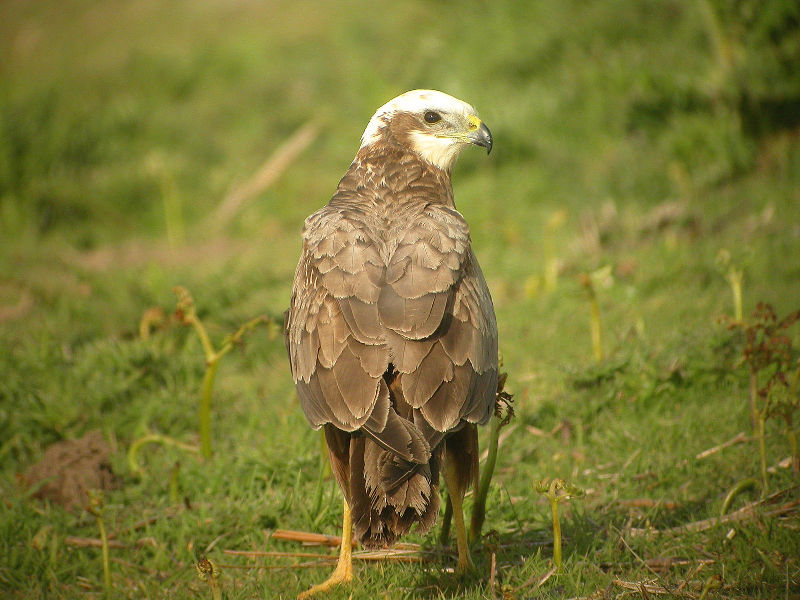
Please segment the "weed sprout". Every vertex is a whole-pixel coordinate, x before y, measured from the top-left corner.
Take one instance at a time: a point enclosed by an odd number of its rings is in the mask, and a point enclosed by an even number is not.
[[[562,572],[562,543],[560,519],[558,505],[562,501],[577,497],[581,497],[585,494],[584,490],[561,479],[554,479],[551,481],[545,479],[539,481],[534,484],[534,488],[537,492],[545,495],[549,501],[551,509],[553,526],[553,559],[557,572]]]
[[[181,286],[176,286],[173,290],[178,299],[177,308],[177,313],[182,323],[193,326],[199,337],[205,353],[206,369],[203,380],[201,396],[198,413],[202,456],[207,459],[212,456],[211,441],[211,401],[216,374],[221,358],[232,350],[234,346],[242,341],[243,337],[261,323],[273,323],[269,317],[262,315],[250,320],[242,325],[232,334],[224,338],[219,350],[215,349],[204,325],[197,315],[193,298],[187,289]]]

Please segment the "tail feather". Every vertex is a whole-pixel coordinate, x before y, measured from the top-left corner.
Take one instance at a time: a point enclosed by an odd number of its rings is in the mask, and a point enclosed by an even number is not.
[[[351,476],[349,489],[355,534],[365,547],[380,547],[392,544],[415,524],[420,532],[427,532],[435,522],[439,507],[438,481],[441,452],[435,451],[427,463],[414,463],[403,459],[379,445],[370,438],[364,436],[351,438],[350,451],[350,470]]]
[[[329,424],[325,428],[333,471],[351,509],[354,531],[361,544],[367,547],[380,547],[392,544],[416,524],[418,532],[425,533],[434,525],[439,509],[439,479],[445,434],[432,428],[423,417],[406,402],[402,393],[401,378],[392,370],[386,374],[381,382],[375,412],[358,432],[344,432]]]

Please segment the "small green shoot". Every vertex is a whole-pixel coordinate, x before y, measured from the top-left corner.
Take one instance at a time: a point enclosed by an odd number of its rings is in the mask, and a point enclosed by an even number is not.
[[[757,435],[759,446],[760,465],[762,497],[766,496],[769,490],[768,483],[768,471],[766,453],[766,439],[765,430],[769,407],[769,399],[758,416],[758,426]]]
[[[194,301],[188,290],[180,285],[172,289],[178,298],[177,309],[177,315],[183,324],[193,326],[199,337],[205,354],[206,366],[206,371],[203,379],[201,397],[198,413],[202,456],[206,459],[212,457],[211,438],[211,402],[216,374],[221,358],[233,349],[236,344],[240,343],[244,336],[261,323],[272,323],[271,319],[263,315],[250,320],[241,326],[232,334],[224,338],[218,351],[212,344],[205,327],[197,315]]]
[[[567,219],[567,211],[564,209],[559,209],[553,213],[546,223],[544,229],[543,247],[545,264],[544,277],[544,287],[546,292],[552,292],[556,289],[558,280],[559,262],[555,252],[555,234],[563,226]]]
[[[212,600],[221,600],[222,596],[218,580],[219,580],[220,574],[219,570],[216,564],[206,557],[202,557],[195,565],[198,574],[198,578],[203,582],[207,582],[211,590]]]
[[[159,153],[150,156],[147,162],[149,170],[153,176],[157,177],[161,195],[167,239],[171,247],[178,247],[184,244],[186,239],[183,212],[182,199],[173,176],[168,168],[163,155]]]
[[[714,574],[708,578],[704,584],[701,594],[698,600],[705,600],[711,590],[719,590],[722,586],[722,582],[721,578],[719,574]]]
[[[734,305],[734,319],[738,322],[743,322],[742,282],[743,283],[744,270],[734,265],[731,259],[731,253],[726,249],[721,249],[717,255],[716,262],[717,266],[723,274],[730,287],[732,293]]]
[[[128,451],[128,465],[131,472],[140,476],[143,470],[137,459],[139,450],[146,444],[153,443],[176,447],[188,452],[197,453],[201,450],[196,446],[182,442],[171,437],[155,433],[151,433],[141,437],[134,441]]]
[[[759,486],[759,482],[754,478],[748,478],[738,482],[737,484],[733,486],[726,496],[722,504],[720,511],[720,517],[723,517],[727,513],[735,498],[735,497],[746,490],[754,488]]]
[[[561,573],[563,567],[562,556],[562,548],[561,529],[558,505],[561,502],[572,498],[581,497],[585,494],[584,490],[561,479],[553,479],[552,481],[545,479],[539,481],[534,484],[534,488],[537,492],[545,495],[548,499],[551,507],[553,526],[553,558],[557,573]]]
[[[507,373],[499,373],[494,414],[490,422],[490,427],[487,459],[479,479],[472,509],[468,539],[471,544],[479,539],[485,518],[486,508],[486,501],[491,481],[495,470],[500,430],[510,422],[514,415],[514,411],[512,406],[513,396],[504,390],[505,383],[507,379]],[[445,515],[447,518],[447,507],[452,514],[452,507],[448,499]]]
[[[798,448],[798,440],[792,422],[791,415],[785,415],[784,417],[787,422],[787,435],[792,456],[792,466],[795,475],[800,475],[800,452]],[[789,390],[789,401],[793,402],[796,410],[800,393],[800,360],[798,360],[798,364],[793,377]]]
[[[89,490],[89,504],[87,508],[88,512],[93,515],[96,519],[101,541],[103,572],[105,598],[111,598],[111,588],[112,586],[110,568],[110,558],[108,538],[103,518],[104,498],[101,491]]]
[[[603,360],[604,356],[601,327],[599,305],[596,290],[599,284],[604,283],[610,280],[611,272],[611,266],[609,265],[590,273],[582,273],[579,278],[582,287],[586,290],[590,307],[590,325],[592,348],[595,360],[599,362]]]

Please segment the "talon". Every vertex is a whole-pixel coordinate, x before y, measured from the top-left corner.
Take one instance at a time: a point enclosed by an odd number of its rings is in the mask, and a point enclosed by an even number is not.
[[[338,585],[349,582],[353,579],[352,560],[352,518],[350,509],[346,500],[344,500],[342,540],[339,557],[336,568],[328,579],[322,583],[314,586],[298,595],[296,600],[301,600],[309,598],[319,593],[324,592]]]

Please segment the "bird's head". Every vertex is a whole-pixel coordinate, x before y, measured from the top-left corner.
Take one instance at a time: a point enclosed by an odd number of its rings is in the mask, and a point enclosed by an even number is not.
[[[461,150],[469,144],[485,147],[489,153],[492,147],[492,136],[490,131],[477,115],[472,106],[456,98],[435,90],[413,90],[405,93],[391,100],[379,108],[370,121],[362,137],[361,149],[377,143],[391,141],[404,145],[433,165],[446,171],[450,171]]]

